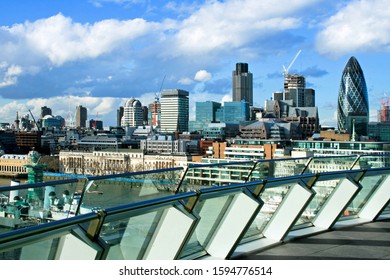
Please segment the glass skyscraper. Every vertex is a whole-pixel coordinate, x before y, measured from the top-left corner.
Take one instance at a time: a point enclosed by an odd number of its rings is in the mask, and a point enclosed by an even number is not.
[[[369,120],[369,106],[367,88],[363,72],[356,58],[352,56],[347,63],[342,73],[342,74],[338,97],[338,106],[337,115],[338,129],[341,131],[345,131],[348,133],[353,133],[353,125],[355,128],[355,133],[359,136],[367,136],[367,128]]]
[[[216,121],[216,113],[219,108],[221,108],[221,103],[216,102],[212,101],[208,101],[204,102],[196,102],[195,105],[195,121],[192,122],[192,125],[191,130],[195,131],[196,130],[202,130],[210,124]]]

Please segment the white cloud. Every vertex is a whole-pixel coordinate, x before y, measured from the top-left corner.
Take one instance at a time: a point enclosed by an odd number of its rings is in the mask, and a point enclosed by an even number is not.
[[[194,83],[194,82],[191,78],[185,77],[178,80],[178,82],[179,84],[184,85],[190,85]]]
[[[363,51],[390,51],[390,11],[387,0],[354,0],[341,9],[333,16],[328,19],[324,24],[324,29],[317,35],[316,47],[321,54],[327,54],[335,56],[339,56],[350,52]]]
[[[205,70],[199,70],[195,75],[194,80],[202,82],[205,82],[211,80],[212,76],[211,73],[210,73]]]
[[[95,58],[99,56],[110,52],[123,43],[127,42],[131,42],[144,35],[158,30],[160,25],[152,22],[148,22],[143,19],[137,19],[122,21],[111,19],[100,21],[93,24],[82,24],[72,21],[72,19],[61,14],[56,15],[45,19],[41,19],[34,22],[27,22],[15,25],[9,28],[2,27],[3,31],[5,30],[18,39],[20,43],[24,42],[31,48],[42,55],[48,57],[51,63],[58,66],[70,61],[88,58]]]
[[[46,106],[52,109],[53,115],[59,115],[66,119],[69,116],[75,117],[75,110],[77,105],[81,105],[87,108],[88,112],[88,119],[95,118],[97,114],[99,119],[103,120],[105,126],[108,125],[116,125],[116,111],[123,102],[123,98],[104,97],[100,98],[94,97],[86,97],[69,95],[67,96],[61,96],[49,98],[35,98],[27,100],[16,100],[2,105],[2,110],[0,110],[0,119],[5,122],[13,122],[16,116],[16,112],[18,112],[20,116],[28,115],[30,109],[36,119],[40,116],[41,107]]]
[[[227,94],[223,96],[221,102],[223,104],[225,103],[223,102],[228,102],[232,101],[232,96],[229,94]]]
[[[277,6],[273,0],[264,0],[260,1],[256,0],[234,0],[225,2],[215,1],[207,1],[199,10],[195,12],[181,23],[181,28],[177,33],[175,38],[177,41],[175,53],[203,53],[223,49],[227,50],[241,47],[258,38],[262,35],[271,33],[277,31],[293,29],[299,27],[301,23],[301,19],[297,17],[291,16],[296,12],[319,1],[307,0],[292,1],[282,0],[278,1]]]
[[[23,70],[21,66],[15,65],[9,65],[5,62],[1,62],[0,64],[0,78],[2,75],[2,78],[0,81],[0,88],[11,86],[16,84],[18,80],[18,76],[22,74]],[[2,74],[1,73],[2,71],[4,73]]]

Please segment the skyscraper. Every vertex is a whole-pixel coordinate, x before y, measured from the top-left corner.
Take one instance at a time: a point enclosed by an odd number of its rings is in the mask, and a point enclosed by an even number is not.
[[[232,72],[232,97],[233,101],[243,101],[247,102],[251,105],[253,105],[253,77],[252,73],[248,71],[248,63],[236,63],[236,70]]]
[[[189,92],[183,90],[177,89],[172,90],[164,90],[162,91],[160,100],[161,104],[161,132],[183,132],[188,131],[189,113]]]
[[[85,128],[86,127],[87,115],[87,108],[82,106],[83,105],[78,105],[76,108],[76,117],[75,115],[76,121],[76,125],[77,127],[81,127]]]
[[[121,120],[121,126],[126,127],[135,127],[142,126],[143,124],[143,114],[142,105],[140,101],[134,98],[130,98],[125,103],[123,116]]]
[[[124,108],[125,107],[121,106],[117,109],[117,127],[120,127],[121,126],[121,122],[124,112]]]
[[[352,56],[348,61],[342,73],[338,97],[338,106],[337,115],[338,129],[341,131],[345,131],[352,134],[353,126],[355,127],[355,132],[358,136],[367,135],[367,128],[369,120],[369,106],[367,88],[363,72],[356,58]]]

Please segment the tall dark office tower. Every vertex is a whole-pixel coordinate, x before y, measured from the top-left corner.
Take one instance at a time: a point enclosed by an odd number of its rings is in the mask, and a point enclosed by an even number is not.
[[[367,88],[363,72],[356,58],[352,56],[347,63],[342,73],[342,74],[338,97],[338,106],[337,115],[338,129],[341,131],[345,131],[349,133],[353,133],[353,126],[355,130],[355,133],[359,136],[367,136],[367,128],[369,120],[369,106]]]
[[[236,70],[232,74],[232,97],[233,101],[243,101],[247,102],[251,105],[253,105],[253,77],[252,73],[248,71],[248,63],[236,63]]]
[[[120,106],[118,110],[117,108],[117,125],[118,127],[121,126],[121,121],[124,114],[124,107],[122,106]]]
[[[87,117],[87,108],[82,106],[83,105],[78,105],[76,108],[76,125],[77,127],[81,127],[85,128],[87,124],[86,125]]]

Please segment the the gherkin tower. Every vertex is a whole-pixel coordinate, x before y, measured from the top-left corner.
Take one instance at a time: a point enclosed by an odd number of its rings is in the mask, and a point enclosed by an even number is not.
[[[345,131],[352,134],[353,126],[355,126],[355,131],[358,136],[367,136],[367,128],[369,120],[369,106],[367,88],[363,72],[356,58],[352,56],[348,61],[342,73],[342,74],[338,97],[338,108],[337,113],[338,129],[341,131]]]

